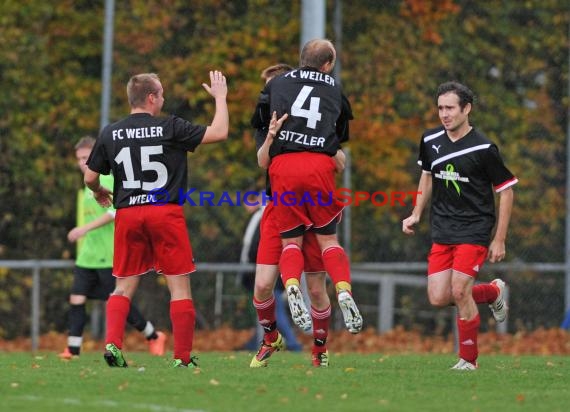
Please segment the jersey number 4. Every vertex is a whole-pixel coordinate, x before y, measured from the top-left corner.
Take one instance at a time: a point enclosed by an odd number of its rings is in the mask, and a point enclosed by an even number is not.
[[[306,85],[305,84],[297,96],[291,108],[291,115],[293,116],[307,118],[307,127],[312,129],[316,129],[317,122],[321,120],[322,115],[319,111],[320,101],[320,97],[310,97],[310,104],[308,109],[303,108],[310,94],[314,88]]]
[[[140,189],[148,191],[163,187],[167,182],[168,174],[166,166],[161,162],[149,160],[151,156],[163,153],[163,145],[157,145],[155,146],[144,146],[140,147],[140,156],[141,162],[140,169],[142,172],[149,171],[155,171],[157,176],[156,180],[149,182],[145,181],[135,180],[130,148],[126,147],[121,149],[114,159],[117,164],[123,164],[126,180],[121,181],[124,189]]]

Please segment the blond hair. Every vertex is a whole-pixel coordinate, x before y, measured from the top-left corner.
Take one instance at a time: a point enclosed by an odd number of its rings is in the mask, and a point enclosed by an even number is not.
[[[87,148],[91,149],[95,146],[96,139],[90,136],[84,136],[75,144],[74,148],[76,151],[80,149]]]

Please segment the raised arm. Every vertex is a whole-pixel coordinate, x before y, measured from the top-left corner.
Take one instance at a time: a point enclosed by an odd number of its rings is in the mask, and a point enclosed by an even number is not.
[[[284,121],[288,118],[288,114],[286,113],[277,120],[277,113],[273,112],[270,122],[266,138],[263,144],[260,148],[257,153],[258,160],[258,164],[261,168],[268,169],[270,162],[269,150],[277,133],[280,129]]]
[[[211,124],[207,127],[202,143],[203,144],[213,143],[225,140],[227,139],[229,131],[229,116],[227,104],[227,86],[225,76],[219,71],[210,71],[210,80],[211,86],[204,83],[202,85],[205,89],[215,100],[215,113]]]

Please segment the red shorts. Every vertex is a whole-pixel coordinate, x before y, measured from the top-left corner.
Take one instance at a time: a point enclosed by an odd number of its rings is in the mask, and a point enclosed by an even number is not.
[[[268,203],[263,213],[260,225],[260,239],[256,262],[257,264],[274,265],[278,265],[282,251],[282,241],[274,218],[275,208],[272,203]],[[322,260],[322,254],[314,233],[310,232],[305,232],[303,239],[302,249],[304,257],[304,269],[305,273],[324,272],[324,266]]]
[[[428,256],[428,275],[436,274],[451,269],[473,277],[476,277],[484,262],[487,256],[488,248],[484,246],[471,244],[465,244],[449,245],[434,243]]]
[[[332,157],[322,153],[301,152],[281,154],[273,158],[270,165],[269,172],[272,190],[272,196],[276,211],[275,218],[280,234],[303,225],[307,228],[312,227],[317,228],[324,227],[335,219],[342,212],[343,206],[335,201],[334,195],[335,191],[335,163]]]
[[[126,277],[140,275],[152,270],[165,275],[179,275],[191,273],[196,270],[182,206],[171,204],[157,206],[136,206],[118,209],[116,213],[115,222],[113,275],[117,277]]]

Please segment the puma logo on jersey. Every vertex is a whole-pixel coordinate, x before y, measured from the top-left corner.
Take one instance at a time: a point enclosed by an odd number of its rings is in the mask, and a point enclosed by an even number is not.
[[[441,146],[442,145],[434,146],[436,145],[432,145],[432,147],[439,155],[439,149]]]

